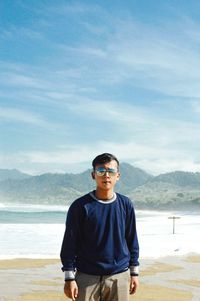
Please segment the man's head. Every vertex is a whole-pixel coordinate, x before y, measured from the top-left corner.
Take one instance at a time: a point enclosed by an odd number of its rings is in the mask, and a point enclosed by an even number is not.
[[[108,190],[113,189],[113,188],[120,177],[119,168],[119,162],[117,158],[113,155],[108,153],[104,153],[100,155],[99,155],[94,159],[92,163],[93,167],[92,177],[96,182],[96,184],[99,189]]]
[[[106,163],[108,163],[114,160],[115,162],[116,160],[118,170],[119,168],[119,162],[117,158],[113,155],[109,153],[105,153],[101,154],[96,157],[95,158],[92,162],[93,170],[95,171],[96,166],[98,165],[102,165]]]

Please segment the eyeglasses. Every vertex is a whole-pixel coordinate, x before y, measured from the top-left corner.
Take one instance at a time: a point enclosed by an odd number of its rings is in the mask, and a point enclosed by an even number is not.
[[[100,167],[95,170],[95,171],[98,177],[99,175],[100,177],[106,175],[107,171],[109,174],[109,176],[115,176],[118,171],[117,169],[109,168],[108,169],[101,167]]]

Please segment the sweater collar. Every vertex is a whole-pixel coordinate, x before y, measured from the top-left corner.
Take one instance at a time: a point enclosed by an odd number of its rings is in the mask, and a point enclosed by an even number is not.
[[[116,194],[114,191],[113,196],[111,199],[107,200],[105,200],[97,199],[95,195],[95,191],[91,191],[90,194],[91,197],[95,200],[99,202],[104,204],[108,204],[113,203],[116,199]]]

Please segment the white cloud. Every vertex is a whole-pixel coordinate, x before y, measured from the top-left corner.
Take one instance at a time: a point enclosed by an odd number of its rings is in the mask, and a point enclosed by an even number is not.
[[[87,78],[95,85],[103,84],[106,86],[127,83],[130,85],[146,88],[164,93],[164,94],[185,97],[196,97],[200,95],[199,81],[200,79],[199,46],[199,38],[196,34],[199,30],[199,24],[192,25],[190,30],[184,23],[175,23],[166,29],[162,23],[159,27],[147,26],[133,20],[121,21],[121,20],[110,16],[112,20],[109,24],[111,31],[106,37],[100,48],[98,41],[92,44],[93,47],[89,46],[83,42],[79,43],[75,46],[56,45],[63,50],[63,56],[65,51],[71,51],[76,59],[79,59],[80,67],[84,68],[86,62],[91,62],[95,57],[95,68],[89,68],[85,73]],[[193,38],[191,39],[188,33],[189,30],[193,32]],[[106,20],[108,23],[108,15]]]
[[[127,72],[126,80],[129,78],[133,78],[134,84],[142,87],[146,87],[167,94],[184,96],[199,96],[200,94],[199,82],[200,78],[200,72],[199,51],[196,50],[200,40],[186,41],[190,39],[184,35],[179,38],[179,32],[176,32],[176,27],[171,30],[172,35],[161,27],[157,28],[150,27],[149,29],[143,25],[130,22],[127,25],[124,21],[124,25],[121,31],[119,30],[108,46],[108,54],[112,61],[120,65],[122,70]],[[138,32],[143,34],[139,35],[138,36]]]
[[[9,29],[2,29],[0,32],[0,38],[7,40],[15,40],[17,37],[24,38],[22,39],[27,38],[33,40],[41,40],[43,37],[42,33],[38,31],[32,30],[31,28],[16,26],[11,26],[7,28]]]
[[[197,152],[193,157],[192,154],[182,153],[178,150],[174,150],[164,149],[158,145],[146,145],[133,142],[122,144],[104,141],[90,145],[83,145],[63,146],[62,148],[52,151],[41,151],[19,152],[13,155],[0,155],[0,163],[2,167],[18,168],[25,171],[31,170],[32,174],[37,174],[47,172],[75,172],[73,171],[79,172],[88,168],[91,168],[91,162],[96,155],[105,152],[109,152],[114,154],[119,158],[120,162],[127,162],[148,172],[156,175],[162,173],[178,170],[195,172],[200,170],[200,163],[194,158],[198,158]]]
[[[12,122],[17,122],[35,125],[36,126],[49,127],[49,123],[43,119],[41,115],[37,114],[35,114],[32,112],[25,110],[16,109],[12,108],[8,108],[0,107],[0,119],[1,121]]]
[[[18,74],[9,74],[3,73],[5,74],[1,74],[2,82],[3,83],[10,86],[20,86],[34,88],[41,88],[43,87],[42,83],[41,83],[36,79],[32,77],[26,75]]]
[[[88,116],[88,119],[97,120],[104,122],[116,123],[120,125],[125,122],[128,124],[129,122],[133,123],[134,121],[141,124],[145,122],[145,117],[143,117],[144,113],[140,109],[133,105],[130,105],[126,103],[122,104],[107,100],[95,100],[87,98],[77,98],[74,102],[68,103],[69,109],[75,114],[82,116]]]
[[[199,114],[200,112],[200,99],[198,100],[192,100],[191,102],[191,106],[193,110],[193,112]]]
[[[79,2],[73,3],[62,4],[56,5],[50,5],[47,7],[45,7],[45,14],[49,14],[50,16],[57,14],[62,16],[66,16],[68,14],[75,14],[77,15],[91,13],[96,13],[102,11],[98,5],[92,4],[94,5],[89,5]]]
[[[0,80],[3,87],[1,94],[3,102],[9,101],[9,107],[0,107],[0,116],[3,121],[30,124],[36,126],[56,128],[55,119],[66,123],[64,127],[57,125],[62,132],[69,126],[71,135],[68,142],[71,147],[64,145],[62,150],[59,145],[55,148],[52,135],[52,148],[48,150],[37,151],[31,146],[29,152],[24,151],[18,152],[16,157],[12,155],[2,162],[20,166],[27,165],[32,170],[61,170],[70,164],[81,164],[86,160],[90,160],[100,152],[108,151],[116,154],[123,161],[129,160],[138,166],[155,173],[178,169],[198,170],[199,166],[198,159],[200,128],[197,118],[200,111],[198,99],[200,95],[199,24],[195,22],[184,24],[183,20],[173,24],[165,28],[164,23],[159,26],[147,25],[137,22],[132,18],[122,20],[105,13],[97,6],[88,6],[80,3],[50,7],[43,13],[38,11],[41,17],[64,16],[60,24],[65,25],[66,14],[73,15],[73,21],[83,25],[89,34],[86,39],[75,39],[74,44],[69,40],[66,44],[58,39],[49,41],[56,53],[44,58],[43,66],[27,64],[15,64],[0,62],[1,68]],[[147,106],[143,105],[143,94],[134,94],[133,87],[159,92],[160,98],[158,103],[154,102],[152,94]],[[99,22],[94,28],[90,18],[77,19],[81,14],[92,13],[94,21],[95,15],[100,12],[103,22]],[[28,29],[19,28],[19,33],[22,37],[39,39],[41,35]],[[173,95],[172,101],[182,103],[183,109],[179,106],[169,106],[168,100],[162,98],[162,94]],[[3,34],[5,39],[13,36],[16,28],[11,31],[5,30]],[[52,27],[60,20],[55,18]],[[13,99],[17,108],[11,107]],[[83,127],[86,120],[88,132]],[[195,111],[196,120],[191,119]],[[35,107],[42,114],[35,113]],[[130,100],[125,99],[127,94]],[[52,38],[49,32],[48,38]],[[77,144],[80,139],[82,143]]]
[[[78,56],[76,55],[83,56],[90,56],[91,61],[93,58],[98,59],[105,58],[107,53],[101,48],[84,46],[76,47],[67,46],[62,44],[58,45],[58,43],[56,46],[64,51],[65,51],[72,54],[74,56]]]

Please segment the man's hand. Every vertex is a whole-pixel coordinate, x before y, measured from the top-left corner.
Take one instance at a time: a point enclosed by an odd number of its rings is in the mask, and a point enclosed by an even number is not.
[[[75,301],[78,295],[78,288],[77,284],[75,280],[71,280],[73,281],[66,281],[64,287],[64,292],[66,296],[74,301]]]
[[[129,289],[130,294],[135,294],[137,289],[139,285],[139,283],[138,276],[131,276],[130,279],[130,291]]]

